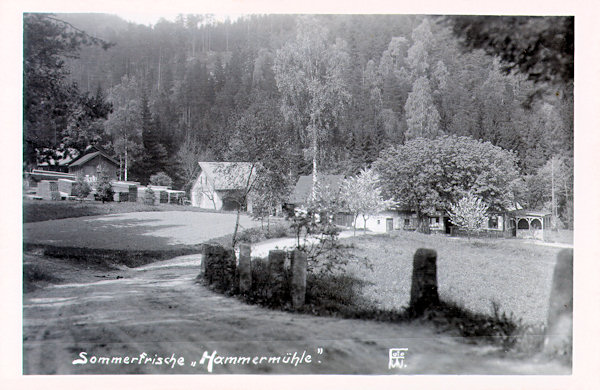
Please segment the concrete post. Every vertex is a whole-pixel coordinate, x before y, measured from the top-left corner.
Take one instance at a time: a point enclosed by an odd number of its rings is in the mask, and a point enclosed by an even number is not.
[[[239,286],[241,294],[246,294],[250,292],[252,287],[251,257],[251,246],[248,244],[241,244],[240,247],[238,267],[239,277]]]
[[[553,354],[564,355],[568,357],[572,357],[572,336],[573,314],[573,249],[564,249],[559,252],[554,270],[552,284],[546,332],[544,342],[544,351]]]
[[[307,264],[307,254],[304,252],[297,249],[293,253],[291,268],[292,279],[291,282],[291,294],[293,307],[296,309],[301,307],[305,304],[306,286]]]
[[[271,282],[271,291],[270,298],[277,300],[281,299],[284,292],[285,286],[284,287],[285,279],[285,273],[284,265],[286,257],[286,252],[282,250],[271,250],[268,257],[269,265],[269,275]]]
[[[431,249],[419,248],[415,253],[413,260],[413,268],[410,303],[409,309],[412,314],[418,316],[422,315],[426,309],[439,304],[439,299],[437,281],[437,268],[436,263],[437,255],[436,251]]]

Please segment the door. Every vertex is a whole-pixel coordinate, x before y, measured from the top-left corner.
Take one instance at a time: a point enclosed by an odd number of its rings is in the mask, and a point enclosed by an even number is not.
[[[386,221],[386,232],[390,232],[393,231],[393,218],[387,218]]]

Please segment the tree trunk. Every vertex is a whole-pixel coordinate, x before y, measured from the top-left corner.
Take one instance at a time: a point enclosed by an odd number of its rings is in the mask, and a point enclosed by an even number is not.
[[[318,151],[317,132],[317,128],[314,119],[311,120],[312,124],[313,138],[312,142],[313,152],[313,178],[312,197],[313,202],[316,197],[317,175],[317,155]]]
[[[128,160],[127,149],[127,145],[125,145],[125,162],[124,177],[125,181],[128,181]]]
[[[368,218],[368,216],[366,219],[363,213],[364,226],[364,230],[363,234],[367,235],[366,234],[366,222]]]
[[[236,216],[236,220],[233,234],[232,239],[232,246],[234,249],[237,242],[237,235],[239,227],[239,223],[241,210],[241,205],[240,205],[237,210]]]
[[[552,230],[557,230],[557,220],[556,222],[557,215],[557,211],[555,195],[555,191],[554,170],[554,162],[555,158],[553,156],[551,159],[551,196],[552,218]]]

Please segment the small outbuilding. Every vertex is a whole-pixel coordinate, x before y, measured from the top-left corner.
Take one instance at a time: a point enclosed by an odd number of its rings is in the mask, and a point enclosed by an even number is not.
[[[79,177],[80,176],[84,177],[89,182],[93,184],[99,181],[102,176],[107,176],[109,179],[114,180],[118,177],[119,163],[112,158],[104,151],[98,147],[94,146],[88,148],[84,154],[69,164],[68,167],[69,173]]]
[[[522,210],[515,210],[510,213],[514,222],[515,232],[515,236],[518,238],[531,238],[540,240],[544,240],[551,227],[551,213],[542,211]]]

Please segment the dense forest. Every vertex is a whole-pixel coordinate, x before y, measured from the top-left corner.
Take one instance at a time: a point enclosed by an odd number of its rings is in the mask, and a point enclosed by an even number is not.
[[[524,61],[510,56],[510,45],[497,49],[477,40],[458,18],[398,15],[249,15],[232,21],[218,22],[209,15],[181,15],[173,22],[162,19],[152,27],[128,23],[116,16],[101,14],[62,14],[53,16],[63,28],[87,34],[65,49],[63,74],[77,91],[81,109],[76,123],[53,120],[53,126],[33,126],[40,118],[26,119],[24,139],[26,167],[42,160],[54,161],[68,153],[80,154],[87,145],[96,142],[122,163],[123,176],[146,183],[150,175],[162,171],[171,176],[179,188],[188,188],[197,168],[197,161],[240,161],[258,152],[257,145],[277,150],[279,168],[292,180],[299,175],[312,172],[314,152],[320,171],[353,175],[374,163],[389,145],[400,145],[417,138],[434,138],[447,135],[468,136],[514,152],[523,185],[519,200],[524,207],[553,209],[567,225],[572,225],[573,181],[573,78],[558,69],[538,69],[538,64],[554,64],[543,59],[520,68],[514,65]],[[563,18],[520,18],[513,23],[526,23],[532,36],[519,35],[520,43],[536,46],[542,42],[543,53],[557,49],[544,46],[541,32],[566,22]],[[30,16],[31,38],[40,35]],[[28,51],[28,16],[25,17],[25,47]],[[558,62],[573,59],[558,50]],[[26,99],[26,109],[34,113],[35,104]],[[239,142],[255,136],[254,143]],[[313,74],[321,81],[311,84]]]

